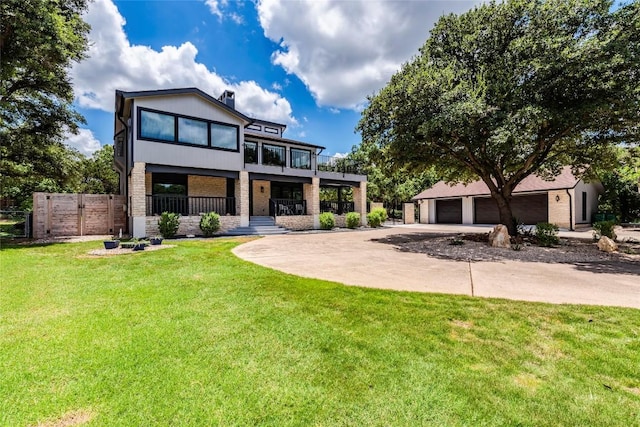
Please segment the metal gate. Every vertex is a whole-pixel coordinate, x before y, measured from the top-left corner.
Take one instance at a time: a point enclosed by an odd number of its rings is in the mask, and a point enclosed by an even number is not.
[[[27,238],[31,236],[31,212],[26,211],[6,210],[0,210],[0,238]]]

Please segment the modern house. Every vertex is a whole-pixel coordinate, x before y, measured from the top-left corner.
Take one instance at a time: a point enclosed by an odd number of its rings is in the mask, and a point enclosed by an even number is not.
[[[573,175],[569,167],[565,167],[553,181],[546,181],[535,175],[528,176],[514,190],[511,204],[514,217],[526,224],[535,224],[539,222],[550,222],[564,228],[574,229],[577,224],[591,224],[593,214],[597,212],[598,196],[603,190],[602,184],[595,182],[587,183]],[[486,224],[499,224],[499,213],[495,201],[491,198],[489,189],[483,181],[476,181],[469,184],[459,184],[451,186],[441,181],[412,198],[419,203],[421,223]]]
[[[120,177],[120,193],[127,198],[128,229],[131,235],[138,237],[157,234],[158,215],[165,211],[180,213],[182,217],[178,234],[199,234],[200,214],[213,211],[221,215],[221,232],[232,232],[237,229],[248,230],[253,223],[270,223],[292,230],[319,228],[319,215],[323,210],[337,213],[336,223],[344,222],[344,214],[351,211],[359,212],[364,220],[366,213],[366,176],[360,173],[358,166],[344,159],[320,155],[324,147],[283,137],[285,125],[246,116],[235,108],[235,94],[227,90],[217,99],[196,88],[176,89],[131,92],[115,91],[114,165]],[[334,187],[335,200],[320,201],[321,187]],[[349,187],[353,189],[349,200],[342,196]]]

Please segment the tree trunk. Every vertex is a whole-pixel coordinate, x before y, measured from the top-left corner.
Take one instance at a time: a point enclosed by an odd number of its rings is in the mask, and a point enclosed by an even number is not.
[[[511,195],[505,195],[501,193],[492,193],[492,198],[496,201],[499,211],[500,223],[506,226],[511,236],[516,236],[517,232],[516,225],[513,220],[513,215],[510,203],[511,201]]]

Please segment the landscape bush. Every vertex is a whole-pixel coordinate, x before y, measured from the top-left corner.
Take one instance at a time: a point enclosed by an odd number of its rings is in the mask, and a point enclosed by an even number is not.
[[[180,214],[167,212],[166,211],[161,214],[158,224],[160,234],[165,238],[171,238],[175,236],[179,227],[180,223]]]
[[[360,214],[356,212],[350,212],[346,214],[346,226],[351,229],[353,229],[357,228],[360,224]]]
[[[321,229],[328,230],[334,228],[335,224],[335,218],[333,213],[329,212],[325,212],[320,214],[319,218],[320,224]]]
[[[209,212],[202,215],[200,221],[199,225],[202,232],[205,237],[210,237],[214,235],[220,228],[220,216],[215,212]]]
[[[387,214],[385,208],[374,208],[367,216],[367,221],[369,226],[374,228],[381,226],[385,222],[387,218]]]
[[[557,225],[546,222],[541,222],[536,225],[536,235],[538,242],[540,246],[550,247],[559,243],[558,233],[559,229]]]
[[[613,240],[615,240],[617,236],[614,230],[616,222],[611,220],[609,221],[598,221],[593,224],[594,234],[594,239],[597,240],[601,237],[605,236]]]

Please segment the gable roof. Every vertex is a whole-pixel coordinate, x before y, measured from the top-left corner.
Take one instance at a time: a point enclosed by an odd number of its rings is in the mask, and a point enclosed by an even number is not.
[[[214,98],[198,88],[193,87],[191,88],[163,89],[156,90],[136,91],[129,92],[118,90],[116,90],[116,97],[120,96],[124,99],[129,99],[145,97],[171,96],[174,95],[186,95],[184,94],[196,95],[215,105],[233,115],[248,123],[252,123],[254,120],[245,115],[224,103]]]
[[[460,197],[471,196],[489,196],[490,192],[488,187],[483,181],[479,180],[466,185],[461,183],[451,186],[442,181],[438,182],[432,187],[416,195],[412,200]],[[535,175],[530,175],[517,185],[513,192],[513,194],[566,189],[570,189],[575,187],[580,180],[573,175],[570,167],[566,166],[561,170],[563,171],[551,181],[547,181]]]

